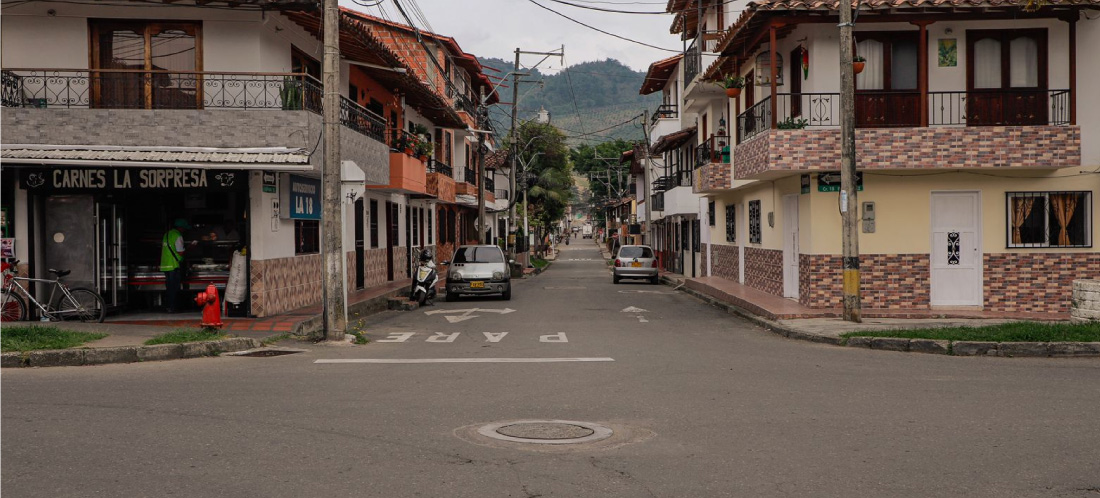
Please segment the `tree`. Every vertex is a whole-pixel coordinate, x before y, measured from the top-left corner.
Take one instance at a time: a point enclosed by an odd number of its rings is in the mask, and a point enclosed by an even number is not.
[[[565,214],[566,208],[571,200],[573,186],[572,169],[565,135],[552,125],[534,122],[521,124],[515,137],[518,150],[517,161],[521,168],[517,177],[517,186],[527,191],[528,205],[525,207],[539,241],[541,241]]]
[[[625,189],[629,180],[628,164],[620,164],[619,160],[623,152],[630,150],[635,146],[633,142],[621,139],[617,139],[600,143],[594,146],[586,144],[573,148],[570,153],[575,170],[590,179],[589,188],[591,194],[588,199],[588,210],[597,221],[602,220],[605,204],[610,200],[620,200],[621,189]]]

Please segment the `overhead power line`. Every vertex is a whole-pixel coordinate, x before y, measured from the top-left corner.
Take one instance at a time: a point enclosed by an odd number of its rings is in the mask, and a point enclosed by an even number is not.
[[[577,20],[541,4],[534,0],[527,0],[530,2],[543,9],[551,12],[570,21],[593,30],[615,38],[651,48],[664,51],[676,53],[681,53],[681,50],[675,50],[662,47],[635,40],[613,33],[601,29]]]

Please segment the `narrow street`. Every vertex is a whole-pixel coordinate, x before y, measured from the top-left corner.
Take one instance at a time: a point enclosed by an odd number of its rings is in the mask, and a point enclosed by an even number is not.
[[[1100,427],[1095,423],[1100,391],[1100,365],[1095,360],[966,358],[840,348],[783,339],[666,287],[630,282],[614,286],[600,254],[589,241],[576,239],[543,275],[515,282],[513,300],[467,299],[410,312],[388,312],[363,319],[372,342],[366,346],[303,345],[307,352],[270,358],[234,357],[88,367],[4,370],[2,483],[6,495],[24,497],[111,496],[645,497],[788,496],[1095,496],[1100,488]],[[478,426],[520,420],[565,420],[599,424],[615,432],[603,442],[567,445],[509,443],[476,436]]]

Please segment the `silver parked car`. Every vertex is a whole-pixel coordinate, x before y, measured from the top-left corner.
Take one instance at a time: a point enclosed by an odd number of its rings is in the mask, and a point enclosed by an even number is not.
[[[448,272],[446,284],[446,301],[455,301],[460,295],[473,295],[500,294],[503,300],[511,300],[510,272],[507,261],[502,250],[494,245],[461,246],[455,251],[453,261],[443,261],[442,265],[448,265]]]
[[[614,261],[613,272],[613,282],[617,284],[621,278],[632,278],[647,279],[653,284],[659,283],[657,260],[651,247],[643,245],[623,245],[619,249]]]

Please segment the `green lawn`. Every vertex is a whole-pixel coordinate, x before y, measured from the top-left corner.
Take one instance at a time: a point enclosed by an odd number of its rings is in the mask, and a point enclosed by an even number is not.
[[[0,350],[6,352],[73,348],[89,342],[104,338],[108,334],[79,332],[51,327],[32,325],[26,326],[4,325],[0,330]]]
[[[538,258],[531,258],[531,264],[535,267],[539,269],[543,269],[548,266],[550,262],[544,259]]]
[[[1063,323],[1015,322],[996,325],[977,327],[955,327],[853,332],[842,334],[843,338],[858,337],[887,337],[963,341],[1016,342],[1100,342],[1100,323],[1075,324]]]
[[[219,332],[200,329],[175,329],[177,330],[156,336],[144,342],[144,345],[171,344],[216,340],[227,338],[228,336]]]

